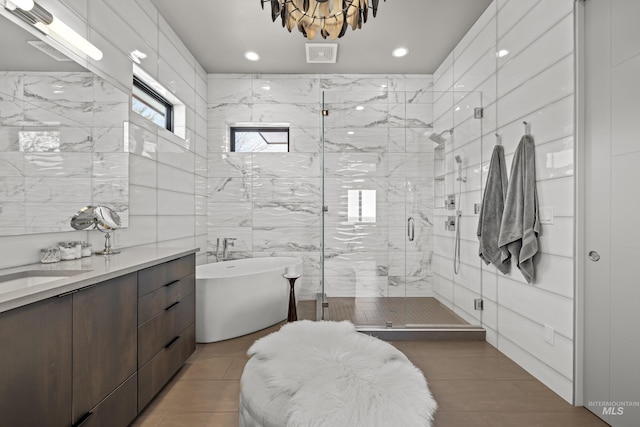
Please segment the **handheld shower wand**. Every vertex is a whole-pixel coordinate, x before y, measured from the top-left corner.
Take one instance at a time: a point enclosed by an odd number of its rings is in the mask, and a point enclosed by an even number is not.
[[[466,182],[467,178],[462,176],[462,159],[460,155],[456,155],[455,159],[457,166],[457,175],[456,179],[459,183],[458,190],[458,197],[456,215],[455,241],[454,244],[454,273],[458,275],[460,268],[460,226],[462,214],[461,205],[461,190],[462,182]]]

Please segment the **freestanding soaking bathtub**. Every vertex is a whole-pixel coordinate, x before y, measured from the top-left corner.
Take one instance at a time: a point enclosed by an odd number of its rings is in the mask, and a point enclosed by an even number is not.
[[[251,333],[273,325],[287,318],[290,285],[288,280],[283,277],[288,268],[298,274],[302,273],[302,260],[294,257],[264,257],[226,261],[201,265],[196,267],[196,341],[200,343],[209,343],[228,339]],[[299,279],[295,287],[296,295],[299,291]]]

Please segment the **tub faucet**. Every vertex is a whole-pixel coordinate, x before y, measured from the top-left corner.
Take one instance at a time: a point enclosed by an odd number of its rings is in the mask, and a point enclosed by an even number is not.
[[[223,250],[222,259],[223,261],[227,259],[227,254],[229,246],[230,247],[234,247],[234,241],[238,239],[235,238],[224,238],[223,241]]]

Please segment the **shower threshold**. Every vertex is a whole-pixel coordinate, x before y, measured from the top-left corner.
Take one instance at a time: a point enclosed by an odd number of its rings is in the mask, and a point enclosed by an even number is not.
[[[486,332],[482,327],[470,325],[469,326],[459,325],[446,326],[440,325],[398,328],[356,326],[356,330],[367,335],[378,338],[385,341],[402,341],[406,340],[415,341],[484,341],[486,338]]]

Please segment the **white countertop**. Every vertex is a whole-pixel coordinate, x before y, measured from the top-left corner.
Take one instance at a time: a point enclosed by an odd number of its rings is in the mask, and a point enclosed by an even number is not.
[[[0,313],[5,311],[69,292],[155,265],[197,252],[200,248],[181,248],[136,247],[132,248],[124,248],[121,253],[107,256],[99,255],[72,260],[49,264],[33,264],[0,270],[0,278],[5,275],[27,271],[40,270],[58,271],[71,270],[84,270],[81,273],[40,284],[19,289],[4,290],[0,281]]]

